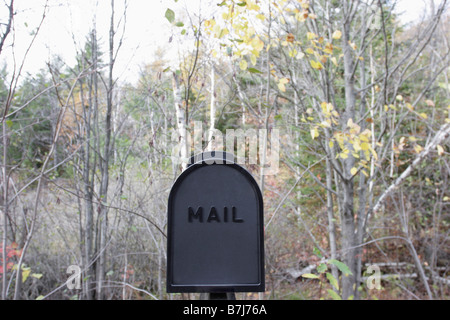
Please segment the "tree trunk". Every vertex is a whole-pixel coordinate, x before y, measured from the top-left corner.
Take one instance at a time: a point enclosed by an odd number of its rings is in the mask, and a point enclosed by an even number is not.
[[[185,113],[182,107],[182,100],[181,93],[179,85],[179,80],[178,76],[174,72],[173,76],[172,81],[174,100],[174,105],[176,113],[178,133],[179,137],[178,143],[180,148],[178,154],[173,155],[178,162],[176,163],[181,163],[182,168],[183,172],[187,167],[188,153],[188,147],[187,134]]]
[[[353,146],[348,143],[346,147],[350,150],[347,159],[343,160],[343,171],[344,175],[342,193],[343,191],[342,213],[342,250],[344,254],[344,261],[352,272],[353,276],[343,277],[342,282],[342,294],[344,299],[348,299],[354,292],[355,276],[356,272],[355,267],[355,234],[354,207],[354,182],[352,178],[351,170],[355,165],[355,159],[352,154]],[[351,9],[348,1],[344,1],[343,5],[344,11],[343,51],[344,57],[345,105],[345,111],[342,124],[343,130],[345,130],[349,119],[355,120],[355,107],[356,99],[354,86],[355,82],[353,71],[354,65],[352,49],[349,44],[350,38]]]
[[[329,235],[330,249],[331,259],[337,259],[337,247],[334,218],[333,199],[333,195],[331,191],[333,187],[332,186],[332,173],[331,162],[327,157],[326,162],[326,174],[327,196],[327,207],[328,229]],[[338,280],[338,272],[336,266],[332,264],[331,268],[332,270],[332,275]]]
[[[97,273],[97,299],[102,300],[106,298],[106,295],[103,286],[103,282],[106,271],[106,252],[108,232],[108,199],[109,175],[109,166],[111,154],[112,120],[113,96],[114,82],[113,78],[114,58],[114,37],[115,33],[114,26],[114,0],[111,0],[111,15],[109,41],[109,71],[107,93],[107,107],[105,125],[105,134],[106,132],[105,142],[101,172],[100,201],[100,242],[99,265]]]
[[[2,124],[3,144],[3,156],[1,184],[2,184],[2,212],[3,218],[2,253],[2,266],[3,270],[2,277],[2,300],[6,300],[7,284],[7,255],[6,248],[7,240],[8,212],[9,208],[8,204],[9,200],[8,195],[9,189],[8,191],[9,180],[7,167],[8,143],[8,138],[7,125],[5,119]]]
[[[7,254],[6,250],[7,242],[7,227],[8,223],[9,199],[8,197],[9,175],[7,168],[8,160],[8,130],[6,121],[7,111],[9,109],[8,105],[5,105],[1,123],[2,125],[3,158],[2,169],[2,175],[0,180],[2,195],[1,199],[2,203],[3,227],[2,233],[2,266],[3,270],[2,275],[2,281],[1,296],[2,300],[6,300],[7,290]],[[10,33],[14,17],[14,0],[11,0],[9,5],[7,5],[9,11],[9,15],[5,30],[0,39],[0,54],[1,54],[5,41]],[[6,104],[10,104],[10,100],[8,97]]]
[[[214,135],[216,118],[216,114],[215,93],[215,75],[214,68],[212,65],[211,70],[211,88],[210,97],[211,101],[210,106],[210,126],[207,144],[207,150],[209,151],[213,151],[214,147],[213,148],[214,145],[212,140]]]

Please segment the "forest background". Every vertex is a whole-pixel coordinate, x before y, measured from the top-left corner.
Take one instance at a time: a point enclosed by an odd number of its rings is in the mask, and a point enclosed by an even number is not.
[[[155,1],[164,28],[150,41],[134,43],[128,29],[134,25],[142,26],[141,40],[156,23],[132,15],[139,6],[138,1],[88,1],[95,10],[77,12],[68,1],[35,1],[32,7],[20,7],[24,2],[9,0],[1,3],[0,28],[0,101],[1,105],[0,174],[1,241],[0,274],[2,299],[196,299],[196,295],[165,293],[167,205],[168,192],[184,166],[173,160],[174,155],[188,156],[195,151],[186,138],[196,122],[203,124],[206,150],[213,130],[225,133],[227,129],[266,129],[268,134],[259,141],[259,166],[251,163],[245,167],[255,176],[264,194],[265,216],[266,290],[265,294],[238,294],[238,299],[449,299],[450,234],[449,154],[450,116],[448,1],[426,1],[420,18],[408,23],[401,20],[394,0],[265,0],[183,1]],[[280,134],[279,173],[268,175],[264,165],[271,150],[273,128]],[[70,43],[71,58],[47,38],[64,30],[69,33],[57,43]],[[78,288],[66,283],[75,266],[82,270]],[[47,55],[32,51],[44,45]],[[59,20],[49,19],[56,10]]]

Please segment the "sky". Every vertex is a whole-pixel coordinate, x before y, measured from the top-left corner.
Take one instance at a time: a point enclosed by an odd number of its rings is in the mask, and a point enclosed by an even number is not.
[[[99,36],[106,50],[108,43],[108,33],[110,22],[110,1],[104,0],[48,0],[49,6],[43,26],[27,58],[24,70],[32,74],[46,67],[46,62],[50,61],[56,56],[61,56],[70,66],[74,66],[76,53],[83,45],[95,19]],[[172,0],[128,0],[126,28],[122,49],[119,53],[115,69],[115,75],[120,77],[124,81],[134,81],[140,68],[145,64],[152,61],[156,48],[163,48],[167,58],[174,60],[178,53],[177,40],[169,43],[169,39],[174,32],[180,33],[176,28],[172,28],[164,16],[166,9],[169,7],[175,11],[187,8],[192,12],[202,10],[204,15],[209,9],[204,6],[209,0],[180,0],[176,2]],[[16,60],[20,61],[30,41],[30,34],[39,24],[42,17],[44,0],[17,0],[16,5],[15,29],[17,35],[15,39]],[[419,19],[424,12],[424,6],[431,0],[398,0],[397,12],[402,13],[401,20],[406,23]],[[122,18],[120,13],[123,12],[123,1],[116,0],[116,24]],[[2,5],[0,9],[0,17],[5,17],[5,10]],[[436,4],[441,1],[435,0]]]
[[[111,9],[110,1],[80,0],[73,1],[67,0],[49,0],[50,7],[47,11],[44,23],[26,61],[24,69],[31,73],[46,67],[46,62],[50,61],[56,56],[61,56],[69,65],[74,66],[76,53],[82,48],[95,20],[98,29],[97,33],[104,51],[107,51]],[[130,0],[128,8],[125,35],[122,47],[117,59],[116,74],[125,77],[135,74],[144,61],[150,61],[156,48],[166,46],[171,33],[170,25],[164,17],[165,9],[174,1],[152,0]],[[16,59],[20,61],[30,41],[29,33],[38,26],[42,17],[44,0],[18,0],[16,4],[17,16],[16,14],[15,28],[17,33],[16,40]],[[116,1],[116,24],[122,19],[123,1]],[[117,32],[122,33],[122,28]]]

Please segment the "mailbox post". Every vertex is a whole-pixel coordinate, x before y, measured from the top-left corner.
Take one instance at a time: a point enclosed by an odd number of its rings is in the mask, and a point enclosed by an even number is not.
[[[265,290],[264,256],[263,201],[261,192],[255,180],[248,171],[236,164],[232,155],[221,152],[207,152],[192,158],[191,164],[175,182],[169,196],[168,208],[167,277],[167,293],[191,292],[212,293],[261,292]]]

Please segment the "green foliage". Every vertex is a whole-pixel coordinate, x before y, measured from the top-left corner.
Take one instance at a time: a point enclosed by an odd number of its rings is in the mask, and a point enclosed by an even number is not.
[[[316,268],[317,274],[308,273],[306,274],[302,274],[302,277],[308,279],[315,279],[320,281],[320,285],[326,284],[332,287],[331,289],[327,289],[329,296],[334,300],[342,300],[342,299],[338,292],[340,288],[339,284],[339,280],[334,277],[332,273],[328,272],[332,265],[337,266],[338,270],[342,272],[343,276],[348,276],[352,275],[352,273],[346,264],[335,259],[329,259],[324,262],[320,263]],[[320,252],[317,248],[314,248],[314,254],[320,258],[324,258]]]
[[[175,19],[175,15],[174,11],[168,8],[165,13],[165,16],[167,20],[171,23],[174,23]]]
[[[328,261],[329,263],[334,265],[346,276],[352,275],[352,273],[346,264],[343,263],[337,260],[333,259],[332,259]]]
[[[52,123],[54,102],[51,93],[41,94],[44,91],[51,85],[49,81],[42,72],[34,77],[27,77],[19,89],[15,100],[10,112],[14,112],[18,108],[27,103],[27,108],[23,108],[8,119],[6,123],[10,131],[14,133],[11,137],[9,152],[10,162],[15,165],[21,165],[27,168],[39,168],[50,148],[53,134],[53,125]]]

